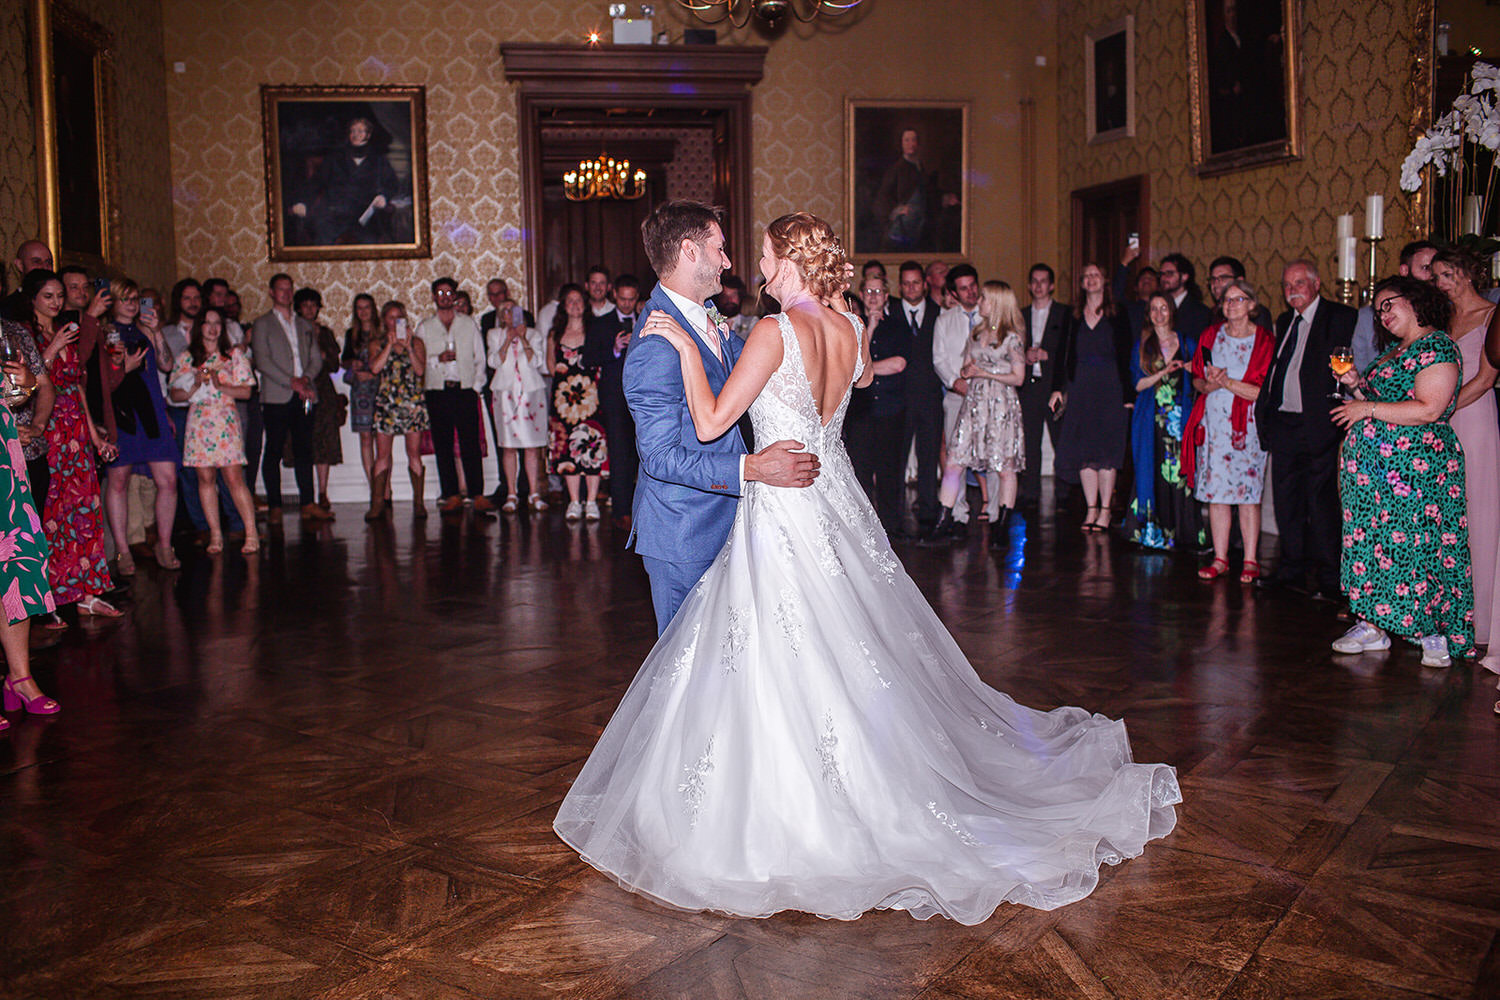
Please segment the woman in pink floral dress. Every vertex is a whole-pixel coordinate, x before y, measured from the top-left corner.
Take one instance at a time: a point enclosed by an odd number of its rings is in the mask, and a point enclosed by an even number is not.
[[[585,518],[591,521],[600,520],[597,500],[603,472],[607,470],[607,450],[598,390],[599,370],[583,365],[586,301],[581,286],[569,283],[560,290],[559,307],[549,333],[549,349],[553,382],[550,415],[551,442],[548,471],[563,478],[569,495],[565,516],[570,522]],[[586,502],[580,499],[580,485],[586,486]]]
[[[65,301],[62,281],[50,271],[32,271],[23,279],[22,292],[33,308],[32,329],[57,395],[47,428],[50,479],[43,512],[43,525],[52,552],[47,563],[50,585],[58,604],[76,603],[81,614],[118,618],[122,613],[99,597],[112,586],[105,560],[102,498],[95,454],[111,462],[118,453],[111,440],[113,413],[108,381],[101,387],[107,428],[102,432],[90,419],[85,403],[85,361],[99,344],[97,317],[85,313],[77,322],[56,324]],[[107,374],[118,371],[103,358],[99,369]]]
[[[244,480],[245,452],[235,402],[249,398],[254,384],[250,360],[240,348],[229,346],[222,312],[209,306],[194,321],[188,338],[188,349],[178,356],[170,378],[170,392],[174,401],[189,403],[182,465],[197,469],[198,487],[210,533],[209,554],[223,551],[216,478],[221,473],[247,530],[241,553],[256,553],[260,542],[254,528],[254,505]]]

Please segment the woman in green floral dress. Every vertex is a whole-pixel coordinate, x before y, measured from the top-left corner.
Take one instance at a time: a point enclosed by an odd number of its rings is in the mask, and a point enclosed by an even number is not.
[[[1132,416],[1131,439],[1134,473],[1134,491],[1123,529],[1132,541],[1148,549],[1198,551],[1206,540],[1200,506],[1193,494],[1194,482],[1182,473],[1184,427],[1193,406],[1194,394],[1189,366],[1198,346],[1195,337],[1180,338],[1175,330],[1175,309],[1169,296],[1154,293],[1147,302],[1148,323],[1131,357],[1130,370],[1138,394]]]
[[[1386,278],[1376,289],[1373,304],[1376,315],[1396,342],[1360,377],[1349,371],[1339,380],[1355,389],[1355,400],[1332,409],[1333,419],[1348,430],[1340,452],[1340,489],[1343,508],[1343,550],[1341,582],[1358,622],[1332,646],[1337,652],[1351,653],[1390,647],[1388,632],[1422,643],[1424,666],[1447,667],[1453,655],[1473,655],[1471,568],[1467,529],[1464,456],[1450,423],[1460,379],[1461,359],[1454,342],[1445,333],[1453,308],[1446,296],[1432,285],[1411,277]]]
[[[47,574],[48,547],[38,509],[30,491],[25,458],[9,405],[24,405],[27,393],[21,392],[35,387],[37,378],[20,358],[3,366],[5,384],[1,389],[17,388],[16,397],[7,396],[0,408],[0,503],[0,597],[3,601],[5,624],[0,634],[9,672],[3,684],[3,706],[8,713],[24,708],[31,714],[48,715],[58,713],[61,705],[41,692],[30,673],[29,620],[32,615],[55,611],[56,607]],[[0,716],[0,732],[9,728],[9,721]],[[25,333],[11,328],[6,334]]]

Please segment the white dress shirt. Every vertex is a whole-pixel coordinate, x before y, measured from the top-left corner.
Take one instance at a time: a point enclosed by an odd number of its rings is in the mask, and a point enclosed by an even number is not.
[[[962,368],[966,344],[978,315],[978,307],[968,310],[955,306],[942,312],[937,319],[934,331],[933,346],[933,366],[939,378],[947,389],[951,390]]]
[[[292,373],[293,378],[301,378],[303,374],[299,340],[296,329],[295,318],[289,318],[278,309],[273,309],[272,314],[278,321],[290,344],[293,368]]]
[[[914,329],[920,328],[925,316],[925,307],[928,299],[924,297],[915,306],[901,299],[901,307],[903,318],[907,321],[908,325]]]
[[[424,381],[425,389],[433,391],[443,390],[445,381],[458,381],[463,389],[477,390],[482,387],[485,372],[486,352],[484,339],[473,316],[455,312],[450,326],[446,327],[436,315],[428,317],[421,322],[416,332],[423,340],[427,358]],[[437,362],[438,355],[449,349],[450,344],[456,355],[454,362]]]
[[[663,284],[661,288],[683,316],[688,321],[691,331],[710,351],[717,358],[724,361],[718,340],[717,328],[711,336],[708,332],[709,324],[707,310],[703,304],[684,297]],[[745,468],[747,456],[741,454],[739,463],[740,495],[743,496],[745,489]]]

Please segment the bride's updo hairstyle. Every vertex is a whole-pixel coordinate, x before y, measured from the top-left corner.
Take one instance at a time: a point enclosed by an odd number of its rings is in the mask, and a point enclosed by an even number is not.
[[[822,300],[839,292],[844,284],[846,256],[845,250],[829,224],[810,213],[798,212],[782,216],[771,223],[766,229],[774,256],[791,261],[796,267],[810,294]]]

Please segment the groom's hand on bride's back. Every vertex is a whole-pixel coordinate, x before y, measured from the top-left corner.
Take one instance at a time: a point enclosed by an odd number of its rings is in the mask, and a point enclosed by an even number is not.
[[[820,462],[817,456],[803,450],[804,444],[789,439],[773,443],[759,452],[747,455],[745,459],[745,480],[780,487],[805,487],[810,485],[820,472]]]

